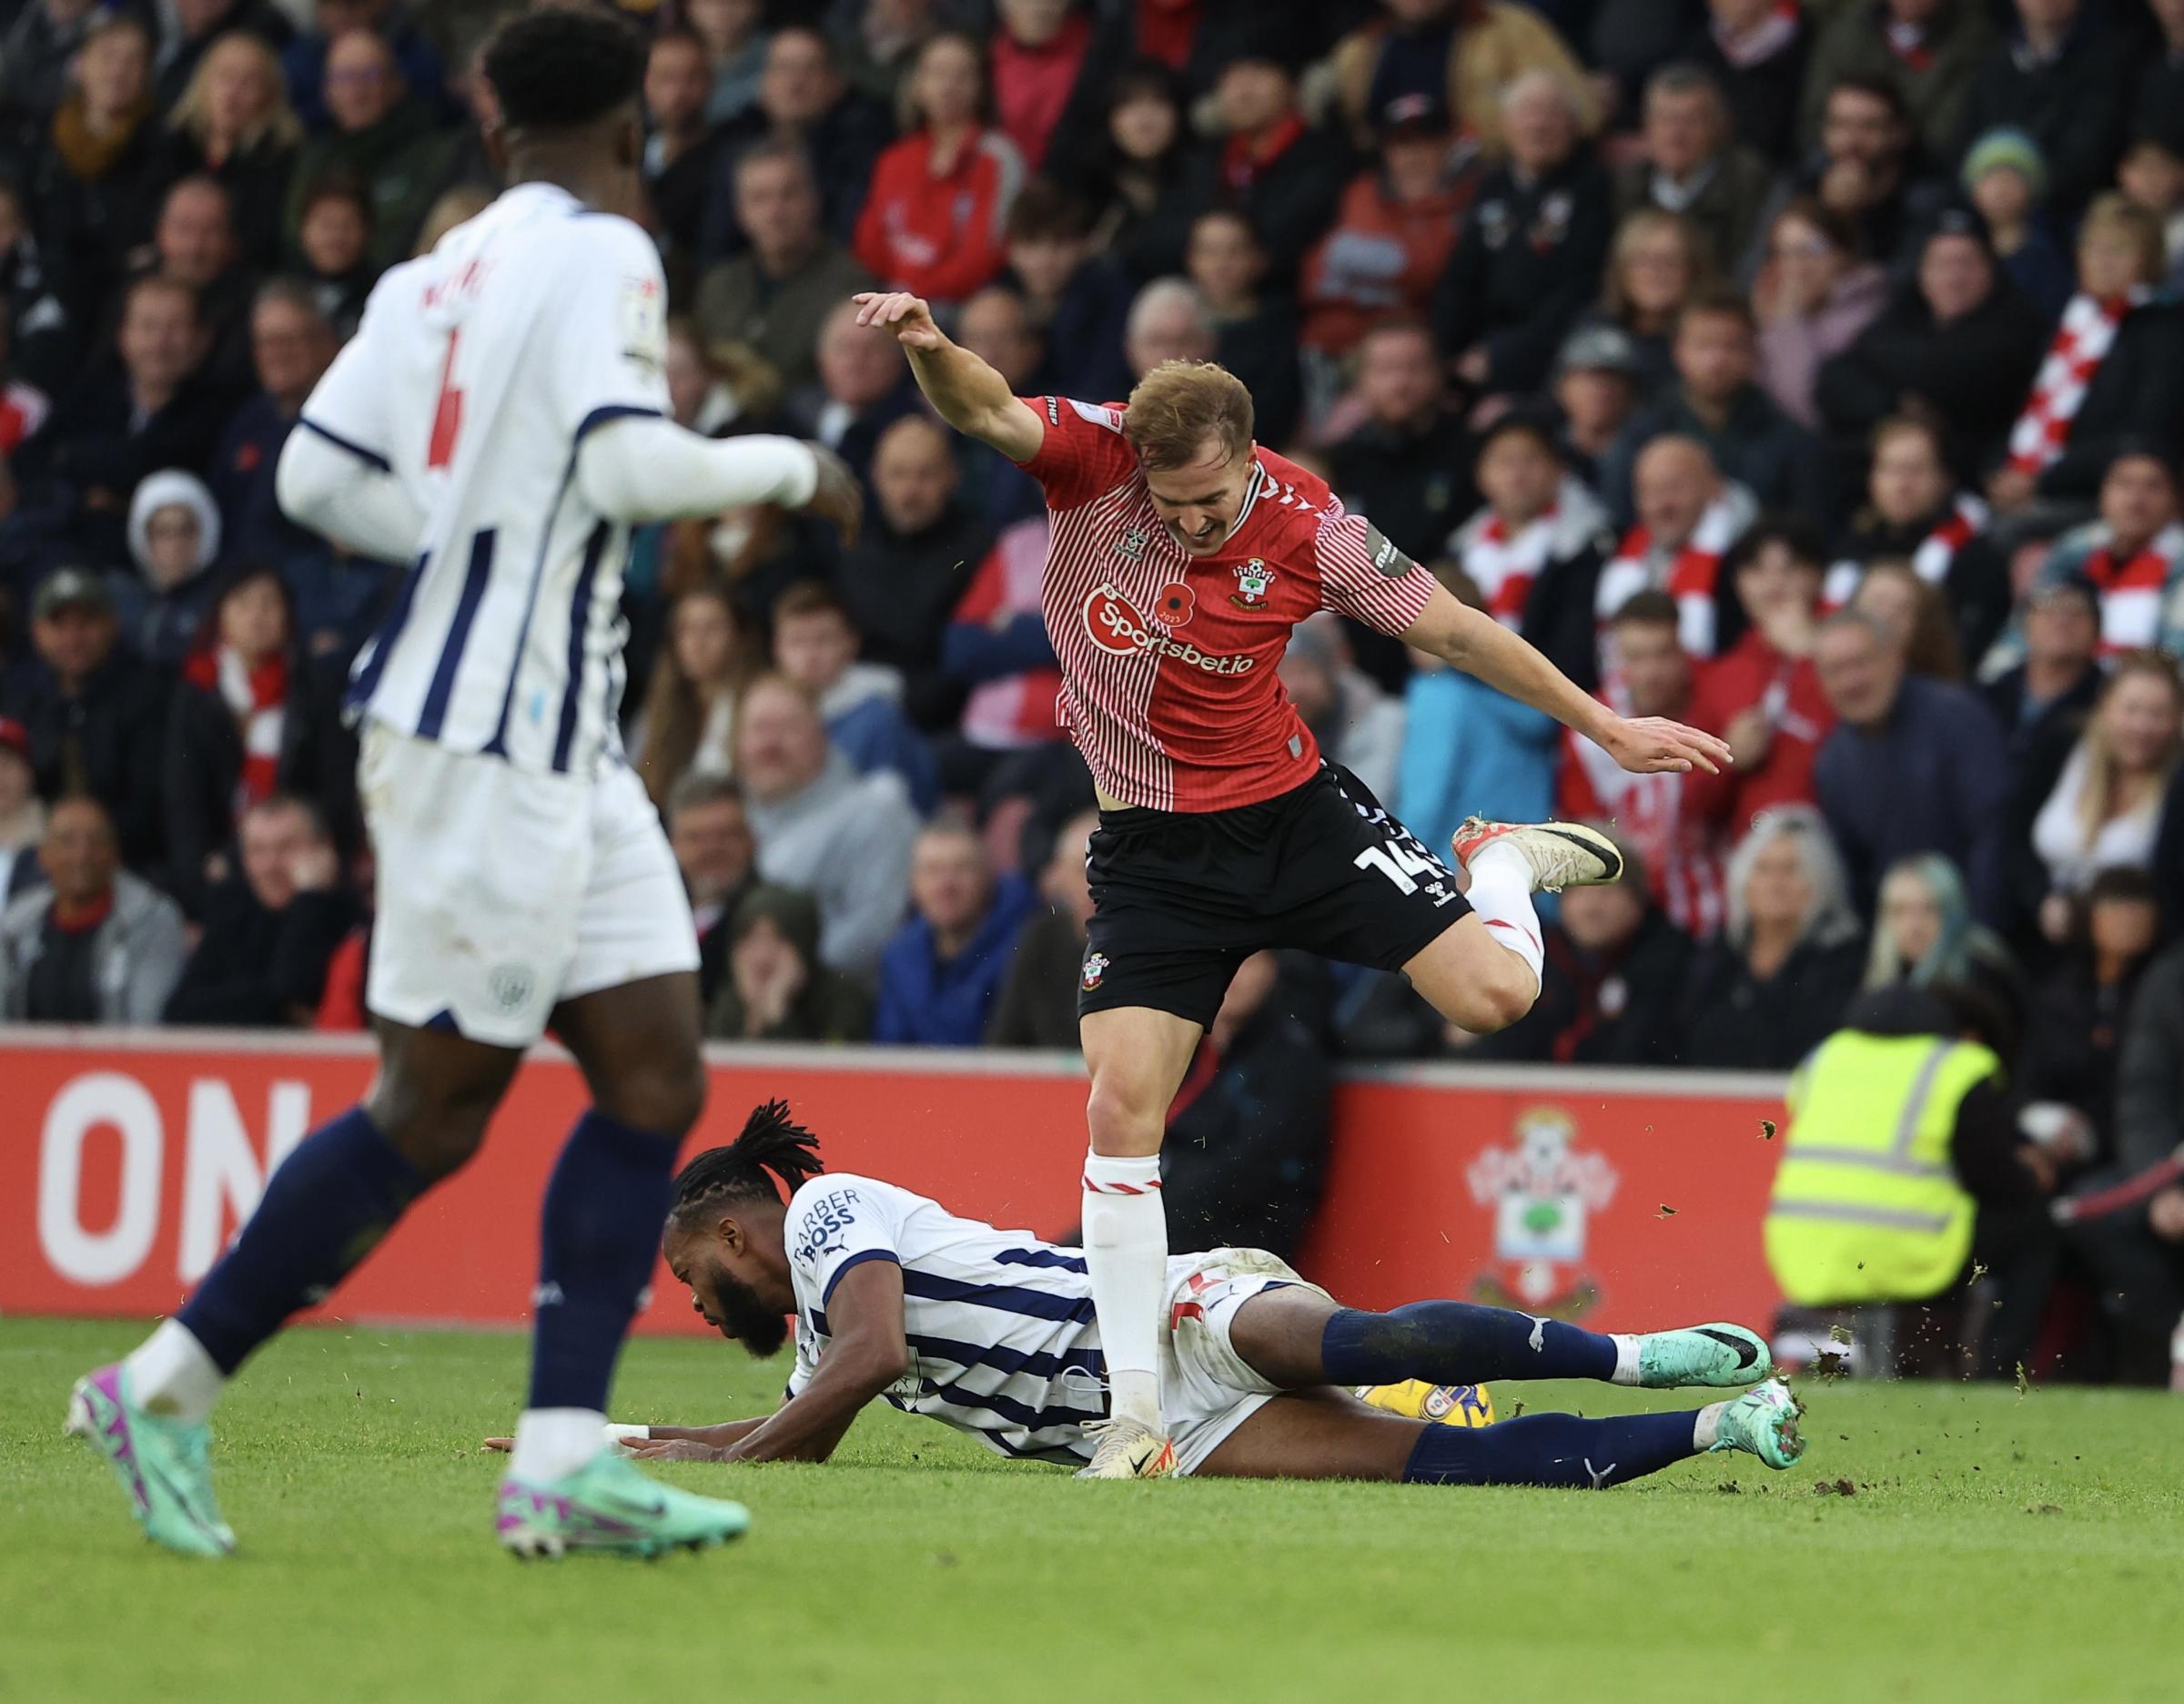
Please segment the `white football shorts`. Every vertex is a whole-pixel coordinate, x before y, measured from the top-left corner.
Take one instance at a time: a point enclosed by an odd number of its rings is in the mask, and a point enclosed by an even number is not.
[[[409,736],[373,721],[363,729],[359,772],[360,797],[375,855],[377,906],[367,989],[368,1009],[396,1023],[455,1030],[470,1040],[520,1049],[541,1037],[553,1007],[561,1000],[699,965],[696,937],[686,893],[656,812],[632,770],[616,762],[592,777],[539,772]]]
[[[1262,1250],[1222,1248],[1198,1254],[1170,1257],[1164,1306],[1169,1329],[1162,1334],[1161,1370],[1163,1410],[1181,1475],[1191,1475],[1241,1425],[1280,1391],[1245,1363],[1233,1348],[1228,1331],[1242,1303],[1270,1288],[1291,1284],[1326,1296],[1329,1293],[1306,1280],[1279,1258]]]

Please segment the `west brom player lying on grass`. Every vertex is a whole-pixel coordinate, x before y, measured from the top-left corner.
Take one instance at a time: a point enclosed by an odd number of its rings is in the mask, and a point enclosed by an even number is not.
[[[1801,1455],[1796,1404],[1773,1374],[1764,1339],[1734,1324],[1613,1336],[1512,1312],[1448,1301],[1422,1301],[1383,1314],[1349,1308],[1261,1250],[1218,1249],[1168,1259],[1160,1350],[1166,1415],[1181,1472],[1218,1476],[1364,1479],[1599,1487],[1642,1476],[1707,1450],[1743,1450],[1780,1469]],[[734,1144],[701,1153],[682,1171],[662,1244],[666,1260],[707,1322],[762,1358],[780,1351],[796,1317],[795,1361],[784,1405],[772,1415],[714,1425],[619,1428],[638,1456],[723,1461],[825,1460],[873,1398],[945,1422],[1001,1455],[1080,1466],[1094,1451],[1086,1430],[1106,1415],[1105,1364],[1082,1254],[949,1213],[933,1201],[871,1177],[822,1172],[814,1139],[779,1100],[754,1111]],[[1648,1387],[1758,1384],[1743,1395],[1698,1409],[1592,1419],[1542,1413],[1473,1430],[1410,1419],[1370,1407],[1342,1387],[1415,1379],[1448,1385],[1505,1378],[1583,1378]]]

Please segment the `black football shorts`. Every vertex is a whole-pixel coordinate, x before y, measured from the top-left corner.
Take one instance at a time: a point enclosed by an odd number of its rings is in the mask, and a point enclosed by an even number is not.
[[[1259,804],[1218,812],[1104,811],[1087,858],[1094,909],[1079,988],[1079,1015],[1118,1007],[1149,1007],[1209,1025],[1239,963],[1259,948],[1297,948],[1381,969],[1398,969],[1471,910],[1449,867],[1390,815],[1349,770],[1325,761],[1310,781]]]

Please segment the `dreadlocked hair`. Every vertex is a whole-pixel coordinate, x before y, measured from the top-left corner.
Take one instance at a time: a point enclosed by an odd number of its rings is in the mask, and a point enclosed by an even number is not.
[[[483,73],[499,103],[504,123],[514,128],[566,129],[584,125],[637,98],[645,70],[646,48],[637,31],[613,13],[598,8],[553,7],[517,15],[496,31],[484,50]]]
[[[694,1218],[703,1208],[727,1201],[756,1197],[781,1200],[824,1170],[814,1133],[792,1121],[788,1102],[776,1099],[753,1111],[735,1142],[703,1151],[687,1163],[675,1179],[672,1214],[679,1219]]]

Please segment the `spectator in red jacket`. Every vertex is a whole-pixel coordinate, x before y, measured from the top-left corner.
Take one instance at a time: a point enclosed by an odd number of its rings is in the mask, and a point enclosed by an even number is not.
[[[1687,776],[1733,844],[1742,838],[1760,812],[1780,806],[1814,803],[1813,763],[1835,720],[1812,662],[1823,576],[1823,554],[1816,533],[1802,522],[1770,518],[1756,524],[1732,550],[1724,566],[1749,625],[1738,643],[1703,672],[1690,705],[1697,725],[1721,734],[1730,744],[1736,764],[1718,776]]]
[[[1087,72],[1094,28],[1088,10],[1066,0],[998,0],[996,29],[992,39],[992,70],[998,122],[1031,170],[1038,171]]]
[[[979,46],[967,35],[937,35],[922,48],[905,91],[909,133],[879,155],[853,246],[858,260],[887,286],[914,291],[944,307],[959,302],[998,274],[1006,261],[1004,220],[1024,174],[1023,159],[1012,141],[987,123],[990,103]]]

